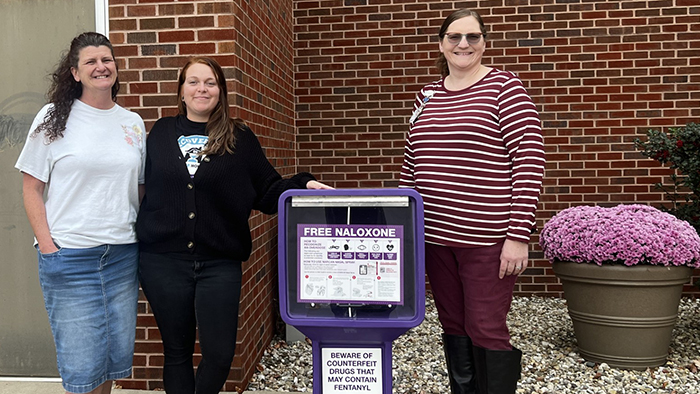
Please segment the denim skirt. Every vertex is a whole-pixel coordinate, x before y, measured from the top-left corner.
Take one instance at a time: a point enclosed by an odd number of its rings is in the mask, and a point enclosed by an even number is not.
[[[38,253],[39,276],[50,324],[56,347],[58,368],[65,390],[74,393],[88,393],[106,381],[130,377],[134,350],[138,294],[137,266],[138,260],[138,243],[122,245],[105,245],[84,249],[61,248],[56,252],[48,254]]]

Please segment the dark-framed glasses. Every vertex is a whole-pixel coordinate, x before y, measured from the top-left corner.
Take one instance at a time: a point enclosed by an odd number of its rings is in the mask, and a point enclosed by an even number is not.
[[[485,34],[481,33],[468,33],[464,34],[458,33],[450,33],[446,34],[447,40],[450,44],[454,45],[458,45],[462,41],[462,37],[465,37],[468,43],[468,44],[472,45],[476,44],[480,42],[483,35],[485,38]]]

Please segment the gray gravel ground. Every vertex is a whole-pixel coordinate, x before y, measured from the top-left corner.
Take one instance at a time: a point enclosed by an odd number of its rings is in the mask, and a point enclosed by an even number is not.
[[[572,323],[567,313],[565,301],[560,299],[532,297],[515,297],[509,317],[512,343],[523,351],[523,374],[518,386],[518,393],[635,394],[700,394],[700,300],[682,300],[667,363],[660,367],[643,371],[631,371],[612,368],[604,364],[595,364],[587,362],[578,356]],[[428,298],[426,305],[426,317],[424,322],[395,341],[393,347],[393,362],[394,394],[449,394],[449,389],[442,348],[441,331],[432,299]],[[270,345],[247,389],[251,391],[266,390],[285,392],[312,392],[312,369],[311,346],[308,341],[289,344],[276,338]]]

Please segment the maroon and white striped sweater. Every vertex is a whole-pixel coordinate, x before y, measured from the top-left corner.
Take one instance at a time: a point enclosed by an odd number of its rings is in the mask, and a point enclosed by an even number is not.
[[[414,115],[405,148],[404,163],[401,171],[399,186],[413,188],[423,196],[425,207],[425,232],[426,242],[447,246],[474,247],[493,245],[506,238],[527,243],[535,226],[535,213],[540,193],[545,161],[544,148],[539,116],[535,106],[521,82],[513,73],[492,69],[483,79],[466,89],[459,91],[446,90],[442,79],[424,87],[417,96],[414,106]]]

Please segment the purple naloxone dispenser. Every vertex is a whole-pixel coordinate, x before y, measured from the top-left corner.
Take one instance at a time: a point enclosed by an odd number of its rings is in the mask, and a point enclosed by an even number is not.
[[[279,199],[279,283],[281,316],[285,323],[295,327],[312,340],[313,372],[313,394],[392,394],[392,341],[422,322],[425,312],[424,234],[423,203],[419,194],[411,189],[346,189],[342,190],[288,190]]]

